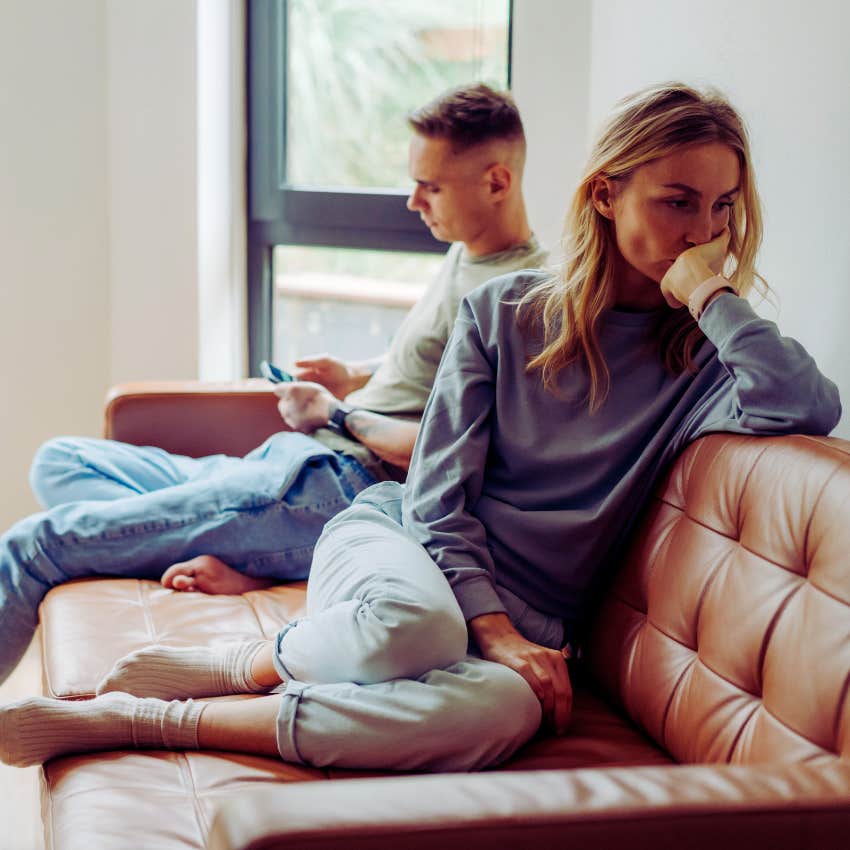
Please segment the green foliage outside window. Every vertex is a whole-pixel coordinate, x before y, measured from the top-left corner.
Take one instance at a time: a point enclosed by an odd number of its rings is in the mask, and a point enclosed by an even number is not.
[[[294,185],[341,187],[398,187],[407,185],[407,144],[409,135],[404,116],[451,86],[480,80],[501,88],[507,84],[507,46],[508,0],[289,0],[288,69],[287,180]]]

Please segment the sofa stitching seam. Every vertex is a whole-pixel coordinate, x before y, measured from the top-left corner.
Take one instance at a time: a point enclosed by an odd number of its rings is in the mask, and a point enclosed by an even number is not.
[[[42,795],[46,795],[48,802],[46,817],[43,821],[45,842],[45,846],[48,850],[52,850],[56,847],[55,836],[55,797],[53,791],[53,787],[47,775],[47,770],[43,764],[40,771],[41,789]]]
[[[175,752],[175,758],[179,772],[183,777],[191,796],[193,811],[198,828],[201,846],[206,847],[210,829],[210,825],[203,811],[197,786],[189,760],[185,752]]]
[[[815,500],[808,518],[804,534],[803,547],[803,554],[807,577],[808,577],[810,560],[808,551],[810,531],[814,516],[821,502],[825,491],[834,478],[843,470],[850,465],[850,456],[844,462],[834,469],[824,482]]]
[[[816,743],[784,721],[773,712],[762,700],[760,704],[761,709],[772,719],[790,733],[811,746],[823,752],[838,758],[837,754],[827,749]]]
[[[763,702],[761,699],[755,699],[754,704],[747,718],[741,724],[731,743],[726,755],[726,764],[732,764],[732,758],[745,731],[753,720]]]
[[[157,632],[149,606],[149,595],[145,581],[137,579],[137,586],[141,609],[144,622],[151,643],[157,644]]]
[[[761,462],[768,450],[770,444],[764,444],[753,461],[743,483],[738,501],[736,513],[736,531],[738,534],[738,540],[740,543],[740,535],[742,526],[741,519],[741,512],[744,499],[756,468]]]

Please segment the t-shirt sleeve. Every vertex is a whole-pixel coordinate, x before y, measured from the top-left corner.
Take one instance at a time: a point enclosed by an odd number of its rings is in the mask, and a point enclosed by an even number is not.
[[[349,395],[346,400],[353,404],[383,413],[420,415],[427,401],[442,354],[451,331],[460,300],[470,287],[463,288],[458,282],[458,257],[461,246],[456,243],[451,248],[437,277],[407,314],[394,336],[388,352],[381,365],[365,386]]]
[[[495,590],[493,561],[487,545],[486,530],[473,511],[482,492],[484,470],[490,441],[494,393],[494,354],[486,350],[468,302],[463,300],[436,379],[435,385],[425,410],[408,475],[403,511],[403,523],[408,532],[424,546],[450,582],[467,620],[485,613],[504,612],[504,608]]]
[[[731,431],[750,434],[771,434],[794,433],[827,434],[834,428],[841,416],[841,406],[837,386],[820,372],[813,358],[797,340],[781,336],[775,323],[758,316],[746,300],[730,293],[715,298],[699,319],[699,326],[717,350],[718,359],[729,375],[699,412],[692,426],[691,439],[712,431]]]

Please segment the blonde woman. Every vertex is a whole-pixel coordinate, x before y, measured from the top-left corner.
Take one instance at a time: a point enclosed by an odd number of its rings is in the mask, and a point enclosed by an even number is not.
[[[424,416],[406,488],[388,481],[370,488],[327,525],[317,547],[309,583],[306,617],[283,630],[275,640],[215,649],[150,648],[127,657],[101,682],[97,699],[72,705],[41,699],[24,701],[0,711],[0,754],[5,761],[27,765],[73,750],[137,746],[203,747],[266,753],[316,766],[440,770],[478,769],[506,759],[544,723],[558,734],[568,729],[572,690],[565,658],[581,635],[583,622],[654,481],[685,444],[710,431],[758,434],[830,432],[841,416],[837,390],[800,345],[757,316],[744,297],[759,279],[753,266],[761,235],[761,214],[744,126],[725,98],[676,84],[646,90],[622,102],[601,134],[568,215],[563,273],[521,272],[494,279],[464,298]],[[272,689],[283,691],[247,701],[201,705],[186,697]]]

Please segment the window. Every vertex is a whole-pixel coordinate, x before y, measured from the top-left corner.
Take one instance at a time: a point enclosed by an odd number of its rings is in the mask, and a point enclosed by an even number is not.
[[[417,215],[406,210],[408,129],[404,118],[410,111],[454,85],[481,79],[501,88],[509,84],[510,0],[251,0],[248,7],[249,205],[248,213],[250,365],[270,356],[285,365],[300,355],[326,350],[349,360],[381,354],[405,312],[431,277],[447,246],[434,240]]]

